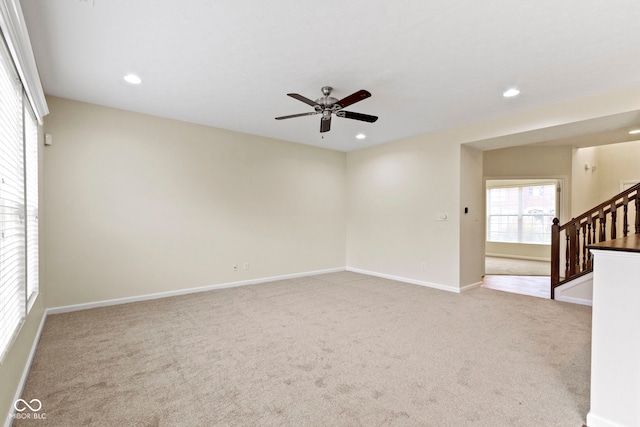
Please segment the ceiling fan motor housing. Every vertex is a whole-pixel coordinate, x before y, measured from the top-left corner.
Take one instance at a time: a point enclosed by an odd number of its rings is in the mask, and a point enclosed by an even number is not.
[[[338,101],[338,99],[333,97],[324,97],[317,99],[315,102],[320,105],[326,108],[329,108],[335,105]]]
[[[332,92],[333,88],[329,86],[325,86],[321,88],[321,90],[324,96],[315,100],[316,104],[318,104],[326,109],[331,107],[338,102],[338,99],[330,96],[331,92]],[[322,109],[315,108],[320,112]]]

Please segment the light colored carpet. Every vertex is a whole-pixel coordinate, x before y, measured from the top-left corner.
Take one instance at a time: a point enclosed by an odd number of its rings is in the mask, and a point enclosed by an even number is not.
[[[348,272],[342,272],[50,316],[47,320],[22,398],[41,400],[46,420],[14,422],[16,426],[378,426],[581,426],[589,409],[591,308],[478,288],[461,295]]]
[[[485,259],[485,275],[510,275],[533,276],[550,276],[550,262],[499,257],[491,257],[487,256]]]

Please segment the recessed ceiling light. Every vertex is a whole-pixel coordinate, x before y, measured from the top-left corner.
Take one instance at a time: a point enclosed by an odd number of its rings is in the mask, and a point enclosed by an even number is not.
[[[360,133],[356,135],[356,138],[361,140],[366,138],[366,135],[365,135],[361,133]]]
[[[124,76],[124,80],[129,83],[134,84],[141,84],[142,82],[141,78],[134,74],[129,74]]]
[[[512,97],[517,96],[520,92],[519,90],[515,88],[511,88],[504,92],[503,95],[505,97]]]
[[[629,131],[629,134],[640,134],[640,129],[637,129]]]

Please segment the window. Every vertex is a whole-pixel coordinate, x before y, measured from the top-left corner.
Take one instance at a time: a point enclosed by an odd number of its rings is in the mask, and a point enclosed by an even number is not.
[[[39,288],[39,231],[38,210],[39,206],[38,177],[38,124],[29,105],[26,100],[23,102],[24,126],[25,190],[25,196],[26,255],[26,296],[29,310],[38,294]]]
[[[556,215],[556,202],[557,186],[555,182],[530,182],[526,184],[498,185],[495,181],[487,186],[487,240],[491,242],[501,242],[543,244],[550,244],[551,238],[551,227],[553,219]]]
[[[19,78],[7,48],[0,38],[0,361],[2,361],[38,293],[38,160],[37,153],[38,126],[25,95]]]

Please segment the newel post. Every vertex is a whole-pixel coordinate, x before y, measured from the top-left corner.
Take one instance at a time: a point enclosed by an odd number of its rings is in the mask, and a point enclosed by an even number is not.
[[[554,217],[551,233],[551,272],[550,276],[551,282],[551,299],[554,299],[555,286],[559,283],[560,279],[560,232],[559,219]]]

